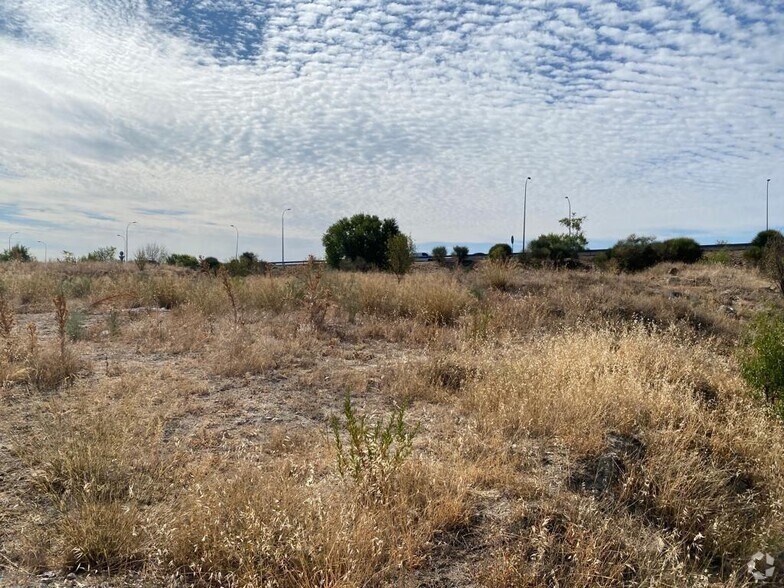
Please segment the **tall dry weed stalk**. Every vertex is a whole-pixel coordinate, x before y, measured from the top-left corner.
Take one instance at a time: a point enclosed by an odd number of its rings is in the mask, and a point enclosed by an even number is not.
[[[28,350],[30,357],[35,356],[38,348],[38,343],[37,326],[32,322],[27,324],[28,336]]]
[[[55,314],[58,330],[59,345],[61,358],[65,358],[66,346],[65,348],[66,334],[66,330],[68,319],[68,312],[66,300],[64,294],[58,294],[53,300],[55,308]]]
[[[230,301],[232,307],[234,324],[236,328],[239,324],[239,316],[237,303],[232,283],[228,273],[224,268],[219,269],[219,276]]]
[[[311,254],[308,259],[304,272],[304,281],[305,285],[304,302],[307,309],[311,325],[318,329],[323,327],[324,322],[329,303],[329,290],[323,281],[323,273],[315,259]]]

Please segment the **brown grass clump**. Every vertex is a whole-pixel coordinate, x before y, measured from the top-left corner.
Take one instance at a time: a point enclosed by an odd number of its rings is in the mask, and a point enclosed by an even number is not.
[[[356,281],[359,287],[359,307],[363,313],[388,317],[410,317],[426,324],[441,325],[452,325],[470,308],[474,301],[467,289],[458,282],[456,278],[445,279],[443,275],[413,274],[402,282],[398,282],[394,277],[382,274],[361,275]]]
[[[236,377],[248,374],[261,375],[279,367],[285,366],[289,368],[304,367],[312,363],[313,353],[308,343],[308,339],[295,336],[288,336],[281,339],[259,330],[244,327],[234,331],[223,334],[214,341],[210,363],[213,373],[229,377]]]
[[[503,360],[469,391],[465,407],[487,431],[499,431],[510,438],[543,438],[566,449],[577,464],[570,482],[574,488],[599,493],[624,506],[629,512],[669,532],[681,553],[718,569],[737,569],[748,552],[762,547],[780,548],[784,530],[780,503],[784,495],[784,477],[781,460],[784,448],[784,432],[772,423],[763,409],[754,406],[742,392],[743,384],[727,362],[717,358],[698,345],[675,341],[665,333],[648,334],[640,329],[617,333],[609,331],[573,332],[541,339],[523,353]]]
[[[357,501],[350,488],[335,484],[335,478],[308,482],[308,473],[284,467],[266,472],[249,466],[240,466],[210,477],[188,491],[175,509],[176,517],[164,540],[163,559],[172,565],[175,573],[185,579],[214,585],[302,587],[378,585],[399,575],[401,567],[414,566],[426,552],[434,533],[444,531],[465,521],[468,502],[466,490],[455,476],[429,463],[421,462],[402,469],[395,480],[396,493],[389,502],[381,504]]]
[[[523,275],[519,262],[512,258],[504,260],[489,260],[481,262],[476,271],[476,278],[477,284],[481,287],[487,287],[502,291],[512,290],[520,286]]]
[[[15,454],[30,467],[30,486],[44,496],[41,515],[54,518],[50,523],[51,542],[48,553],[41,555],[46,566],[56,565],[75,570],[93,569],[114,572],[136,564],[149,544],[144,528],[144,509],[164,497],[169,485],[173,461],[162,456],[157,446],[161,437],[163,423],[161,410],[150,411],[157,403],[147,392],[135,389],[140,385],[139,380],[123,380],[114,388],[102,388],[99,399],[84,394],[76,401],[58,398],[38,405],[29,434],[16,433],[14,440]]]

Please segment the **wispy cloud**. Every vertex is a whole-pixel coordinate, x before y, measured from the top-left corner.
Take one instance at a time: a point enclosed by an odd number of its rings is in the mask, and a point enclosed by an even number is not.
[[[336,218],[362,210],[394,217],[421,242],[492,242],[520,236],[523,179],[530,174],[528,235],[553,230],[566,211],[564,196],[570,196],[576,213],[587,215],[586,232],[598,242],[636,233],[692,232],[705,240],[746,238],[764,224],[765,179],[771,176],[771,221],[784,225],[784,177],[775,179],[784,155],[784,6],[772,1],[709,0],[687,3],[668,0],[610,1],[299,0],[119,0],[88,3],[77,0],[7,0],[0,5],[0,199],[19,207],[17,217],[0,216],[0,230],[12,231],[20,218],[52,224],[50,231],[63,248],[82,250],[105,244],[141,214],[138,236],[195,252],[226,240],[224,256],[233,254],[231,223],[240,227],[243,246],[275,259],[282,207],[295,209],[286,219],[292,257],[320,251],[320,234]]]

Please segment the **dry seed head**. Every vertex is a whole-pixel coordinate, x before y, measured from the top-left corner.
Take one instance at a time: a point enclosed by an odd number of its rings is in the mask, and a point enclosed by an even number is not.
[[[30,356],[35,355],[37,348],[38,343],[37,330],[37,326],[31,322],[27,324],[27,328],[29,335],[29,352]]]

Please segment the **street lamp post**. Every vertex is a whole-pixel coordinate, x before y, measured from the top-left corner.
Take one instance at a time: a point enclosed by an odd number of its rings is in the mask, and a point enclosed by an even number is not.
[[[37,242],[44,245],[45,251],[45,263],[47,263],[48,259],[48,251],[47,244],[44,242],[39,240]]]
[[[237,227],[233,224],[229,225],[235,229],[236,233],[235,254],[235,260],[238,260],[238,252],[239,236],[239,232]]]
[[[766,231],[769,230],[769,185],[771,180],[769,177],[766,181]]]
[[[285,227],[284,223],[285,213],[292,210],[291,208],[287,208],[282,211],[281,218],[281,267],[284,268],[285,266]]]
[[[11,247],[11,241],[13,236],[20,233],[17,230],[16,232],[12,232],[9,236],[8,243],[8,251],[10,255]]]
[[[527,196],[527,184],[531,179],[531,177],[527,177],[525,181],[524,190],[524,206],[523,215],[522,238],[522,252],[525,253],[526,245],[526,218]]]
[[[569,234],[571,237],[572,229],[571,224],[572,214],[570,198],[567,196],[564,198],[567,200],[568,204],[568,218],[569,222],[567,226],[568,226]]]
[[[124,262],[127,262],[130,256],[129,254],[128,247],[128,233],[130,225],[135,224],[137,224],[137,221],[133,221],[128,223],[126,227],[125,238],[125,255]]]

